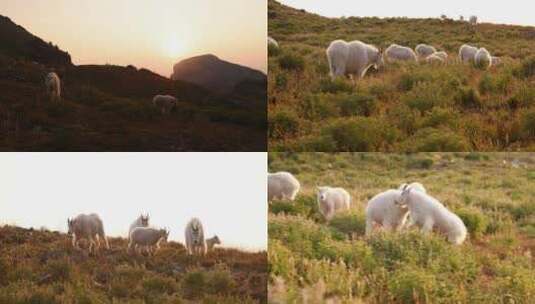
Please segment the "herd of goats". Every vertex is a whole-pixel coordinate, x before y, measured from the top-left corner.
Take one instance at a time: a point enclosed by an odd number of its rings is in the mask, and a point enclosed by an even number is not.
[[[363,78],[370,67],[378,69],[388,63],[396,61],[415,62],[424,61],[428,63],[443,64],[447,62],[448,58],[448,54],[444,51],[438,51],[434,46],[426,44],[420,44],[416,46],[414,50],[409,47],[396,44],[391,44],[386,50],[382,51],[373,45],[362,42],[357,40],[349,42],[342,40],[333,40],[326,50],[326,53],[330,70],[330,74],[333,79],[340,76],[351,76],[353,80]],[[498,65],[502,62],[500,57],[492,56],[486,48],[478,48],[464,43],[459,49],[458,56],[459,60],[464,63],[473,63],[475,66],[488,69],[492,66]],[[267,39],[268,46],[279,49],[279,43],[271,37]]]
[[[366,217],[366,235],[370,235],[377,225],[388,231],[399,231],[414,225],[426,234],[436,230],[445,235],[450,243],[459,245],[463,243],[467,235],[467,229],[460,217],[446,208],[443,204],[429,194],[422,184],[415,182],[410,184],[403,184],[397,189],[390,189],[376,195],[369,200],[365,211]],[[317,201],[319,211],[326,221],[330,221],[335,214],[350,209],[351,201],[351,196],[345,189],[337,187],[317,187]],[[276,200],[294,201],[300,189],[300,182],[290,172],[268,173],[268,202]]]
[[[61,81],[57,73],[53,72],[49,72],[45,78],[45,86],[48,94],[51,101],[56,102],[61,102]],[[177,107],[178,101],[176,97],[169,95],[155,95],[152,100],[152,104],[160,110],[162,114],[170,113],[173,109]]]
[[[149,255],[154,255],[160,248],[161,242],[166,242],[169,235],[169,230],[149,227],[149,215],[140,215],[130,226],[128,234],[128,244],[127,253],[133,249],[138,253],[142,253],[143,249]],[[110,248],[106,235],[105,235],[103,222],[97,214],[91,214],[81,214],[73,219],[68,219],[68,234],[72,236],[72,244],[74,248],[79,249],[79,241],[85,238],[89,243],[89,253],[99,251],[101,239],[104,241],[106,249]],[[185,229],[185,238],[186,248],[189,255],[204,255],[216,245],[221,243],[217,235],[211,238],[205,239],[203,226],[201,222],[198,218],[192,218],[188,223]]]

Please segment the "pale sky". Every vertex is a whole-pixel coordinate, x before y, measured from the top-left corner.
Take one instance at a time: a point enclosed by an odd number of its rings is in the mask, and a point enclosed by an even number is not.
[[[144,67],[166,77],[171,76],[173,64],[182,59],[201,54],[212,53],[225,60],[265,71],[267,67],[266,37],[267,33],[267,4],[266,0],[141,0],[26,0],[0,0],[0,15],[4,15],[30,32],[47,42],[51,41],[70,54],[75,64],[107,64],[124,65],[132,64],[139,68]]]
[[[403,16],[419,18],[420,17],[438,17],[443,14],[451,18],[458,19],[460,14],[466,17],[472,15],[476,15],[482,22],[527,25],[535,26],[534,6],[533,2],[524,0],[509,0],[505,2],[500,2],[485,0],[453,0],[432,2],[424,0],[408,0],[398,1],[394,0],[384,1],[327,0],[280,0],[280,2],[287,5],[295,8],[302,9],[327,17],[356,16],[371,16],[384,17]]]
[[[207,238],[217,234],[225,247],[235,247],[248,250],[265,250],[267,246],[267,176],[267,153],[0,153],[0,223],[38,229],[42,227],[63,232],[67,232],[67,218],[82,213],[97,213],[102,217],[107,235],[126,237],[129,226],[142,212],[149,212],[152,226],[170,228],[170,239],[184,243],[184,230],[188,221],[193,217],[198,217],[203,223]]]

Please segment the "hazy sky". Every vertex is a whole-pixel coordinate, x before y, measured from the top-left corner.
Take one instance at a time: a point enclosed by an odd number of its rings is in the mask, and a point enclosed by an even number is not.
[[[184,58],[207,53],[213,53],[223,59],[265,71],[267,67],[266,35],[267,31],[267,7],[266,0],[141,0],[34,0],[30,1],[14,0],[0,0],[0,14],[5,15],[34,34],[46,41],[51,41],[70,53],[75,64],[102,64],[133,65],[147,68],[169,78],[174,63]]]
[[[503,3],[495,2],[487,0],[450,0],[442,2],[433,2],[421,0],[409,0],[397,1],[393,0],[385,1],[366,1],[344,0],[280,0],[280,2],[295,8],[304,9],[310,12],[329,17],[354,16],[368,16],[389,17],[396,16],[419,17],[439,17],[442,13],[457,20],[460,14],[466,16],[473,15],[477,15],[482,22],[513,24],[524,25],[535,25],[535,17],[533,11],[533,5],[531,1],[521,0],[510,0]]]
[[[171,231],[170,238],[184,243],[184,228],[191,217],[201,218],[208,238],[217,233],[225,246],[256,250],[267,248],[267,176],[267,162],[266,153],[29,153],[1,153],[0,158],[0,222],[25,227],[45,228],[67,232],[67,218],[82,213],[97,213],[102,217],[107,235],[126,237],[129,225],[144,211],[150,214],[151,226],[168,227]]]

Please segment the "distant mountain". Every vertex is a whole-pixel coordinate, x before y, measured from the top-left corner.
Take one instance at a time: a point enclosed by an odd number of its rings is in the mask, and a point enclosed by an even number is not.
[[[196,84],[221,95],[231,94],[235,90],[237,85],[244,82],[255,83],[263,83],[267,82],[267,78],[265,74],[259,71],[243,66],[231,63],[220,59],[214,55],[208,54],[185,59],[174,65],[173,72],[171,79],[176,80],[180,80]]]
[[[50,66],[68,66],[72,65],[70,54],[59,49],[58,47],[46,42],[30,33],[22,27],[14,23],[7,17],[0,15],[0,52],[12,58],[23,59],[38,62]]]

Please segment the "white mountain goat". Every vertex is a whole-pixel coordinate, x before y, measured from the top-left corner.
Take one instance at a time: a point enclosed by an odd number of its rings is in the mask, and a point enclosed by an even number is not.
[[[72,246],[78,249],[80,248],[78,242],[82,239],[86,238],[89,242],[89,252],[91,253],[95,245],[97,252],[100,247],[100,243],[101,239],[104,240],[107,249],[109,249],[109,244],[104,231],[103,223],[99,216],[93,213],[88,215],[84,214],[79,214],[76,218],[72,219],[68,219],[68,234],[72,235]]]
[[[185,230],[185,234],[186,248],[189,255],[205,255],[207,251],[206,242],[205,242],[203,226],[199,219],[193,217],[187,225]]]
[[[349,194],[346,190],[342,188],[322,187],[317,187],[317,201],[320,212],[327,221],[331,220],[337,212],[345,210],[349,210],[350,206],[351,198]]]
[[[411,187],[405,187],[395,204],[403,208],[408,207],[411,217],[411,222],[421,228],[422,232],[427,233],[432,232],[434,228],[447,236],[448,241],[454,244],[462,244],[466,238],[467,230],[462,220],[455,214],[450,211],[437,200],[425,193],[413,190]]]
[[[178,100],[174,97],[170,95],[155,95],[152,101],[152,104],[160,109],[162,114],[170,113],[173,109],[174,108],[176,108]]]
[[[142,214],[130,225],[128,233],[128,240],[130,237],[130,235],[133,230],[138,227],[148,227],[149,225],[149,216],[148,214],[144,215]]]
[[[149,255],[153,254],[160,249],[160,245],[162,242],[166,242],[170,232],[166,229],[157,229],[149,227],[136,227],[131,231],[130,235],[130,239],[127,250],[129,253],[133,246],[137,253],[141,248],[145,248],[148,252]]]
[[[281,172],[272,173],[268,173],[268,201],[270,202],[274,200],[288,200],[293,201],[300,189],[300,184],[298,180],[290,173],[281,171]]]
[[[57,101],[57,102],[61,101],[61,82],[59,77],[55,72],[51,72],[46,75],[45,79],[45,83],[46,89],[51,101]]]
[[[379,50],[374,46],[358,41],[347,42],[343,40],[336,40],[331,42],[326,51],[326,53],[330,69],[330,74],[332,79],[341,76],[352,76],[353,81],[364,77],[368,69],[373,65],[376,70],[383,65],[382,57]]]
[[[211,252],[215,245],[220,245],[221,243],[221,242],[218,236],[216,234],[214,237],[206,239],[206,242],[207,250]]]

